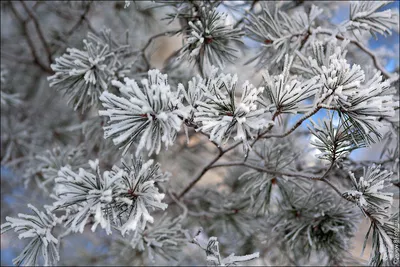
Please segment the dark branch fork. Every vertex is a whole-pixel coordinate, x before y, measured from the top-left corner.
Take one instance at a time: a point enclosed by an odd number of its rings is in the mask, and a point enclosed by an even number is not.
[[[10,6],[11,10],[15,16],[22,26],[23,33],[26,38],[27,43],[33,57],[33,62],[41,69],[46,72],[50,74],[54,74],[52,70],[49,66],[50,63],[46,64],[39,60],[39,55],[35,46],[32,38],[29,33],[28,24],[28,23],[32,18],[31,14],[27,19],[23,19],[19,13],[14,6],[13,2],[10,2]],[[39,32],[39,36],[42,42],[45,40],[40,37],[40,36],[44,34],[40,33]],[[43,45],[47,48],[47,43]],[[22,2],[24,6],[26,4]],[[51,54],[50,57],[51,59]]]

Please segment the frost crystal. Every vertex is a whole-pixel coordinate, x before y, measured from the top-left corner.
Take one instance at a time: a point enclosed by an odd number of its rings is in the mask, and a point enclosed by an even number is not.
[[[98,224],[110,234],[111,232],[111,221],[114,215],[112,204],[116,186],[115,180],[121,179],[122,172],[116,173],[112,173],[106,170],[101,176],[98,160],[89,162],[92,171],[90,172],[80,168],[78,173],[73,172],[70,166],[62,167],[58,173],[58,177],[55,179],[56,185],[55,189],[58,200],[53,205],[55,209],[68,208],[72,214],[66,224],[71,226],[73,231],[82,233],[87,222],[90,216],[94,215],[94,223],[91,230],[94,232]]]
[[[304,66],[299,68],[313,76],[318,75],[323,86],[323,89],[321,98],[326,98],[326,104],[330,105],[332,101],[337,102],[339,105],[347,103],[348,99],[358,91],[362,82],[364,82],[365,77],[364,72],[359,65],[354,64],[351,66],[347,62],[345,57],[347,52],[344,48],[348,42],[343,42],[341,46],[336,46],[336,39],[333,39],[325,45],[321,42],[317,41],[312,46],[313,57],[306,58],[302,55],[298,54]]]
[[[243,36],[243,32],[239,29],[233,29],[232,25],[227,26],[225,22],[226,18],[226,14],[217,12],[215,8],[202,7],[198,20],[188,22],[189,26],[188,34],[186,38],[186,45],[181,50],[181,55],[187,57],[191,60],[195,60],[198,62],[202,62],[204,67],[214,65],[218,65],[221,69],[225,61],[233,62],[231,61],[236,58],[235,54],[236,50],[229,42],[241,42],[241,37]]]
[[[268,6],[268,4],[262,3],[262,11],[257,17],[250,13],[251,17],[250,22],[246,28],[249,33],[249,37],[262,44],[263,47],[257,55],[257,56],[250,60],[251,61],[258,59],[258,66],[260,67],[280,62],[285,54],[290,53],[290,54],[304,46],[308,39],[310,26],[312,26],[314,20],[321,14],[323,10],[313,5],[312,6],[309,15],[302,11],[303,12],[297,12],[291,15],[277,9],[271,10]]]
[[[395,108],[399,106],[394,99],[394,95],[387,94],[390,88],[388,81],[382,81],[382,77],[380,72],[376,72],[373,77],[361,85],[359,89],[349,99],[349,104],[343,102],[343,113],[351,120],[353,125],[360,129],[369,140],[373,141],[373,139],[366,134],[374,133],[378,138],[382,138],[382,134],[386,127],[390,126],[390,120],[395,117]]]
[[[199,76],[200,77],[193,77],[192,80],[188,81],[188,86],[186,90],[183,84],[179,84],[178,87],[179,94],[182,94],[188,105],[187,107],[189,116],[187,116],[191,119],[193,119],[194,113],[197,107],[197,102],[200,101],[204,100],[204,93],[206,92],[207,88],[207,81],[206,81]],[[212,72],[214,76],[217,70],[217,69],[213,67]]]
[[[125,0],[124,9],[125,9],[130,6],[131,2],[132,1],[126,0]]]
[[[69,166],[61,168],[56,179],[56,196],[58,200],[53,205],[54,209],[66,210],[69,215],[66,225],[70,226],[74,232],[83,232],[85,226],[91,218],[93,220],[92,231],[95,231],[99,224],[109,235],[111,232],[111,226],[119,227],[123,235],[129,231],[133,231],[137,234],[145,228],[147,222],[153,222],[153,218],[150,214],[149,209],[165,209],[168,205],[161,202],[165,195],[160,193],[154,182],[164,182],[169,176],[160,172],[158,164],[153,165],[153,160],[150,160],[143,164],[141,160],[134,160],[132,156],[130,163],[122,160],[123,167],[113,166],[111,171],[105,171],[101,175],[99,167],[99,161],[89,161],[91,171],[87,171],[83,169],[79,169],[79,173],[73,172]]]
[[[221,257],[219,249],[219,243],[217,239],[217,237],[210,237],[207,244],[206,248],[204,248],[200,245],[196,239],[192,239],[194,240],[192,242],[196,244],[205,250],[207,258],[207,266],[233,266],[240,262],[243,262],[252,260],[259,257],[259,252],[243,256],[235,256],[234,253],[230,254],[228,257],[224,258]]]
[[[353,184],[355,186],[355,190],[348,191],[344,193],[344,197],[357,203],[362,209],[368,213],[374,212],[377,210],[387,213],[392,203],[393,199],[393,193],[382,192],[381,190],[386,187],[385,182],[389,184],[391,173],[385,170],[381,170],[379,166],[374,165],[364,170],[364,175],[357,181],[353,173],[350,172],[350,176]]]
[[[339,115],[342,116],[348,127],[353,126],[360,132],[367,143],[374,142],[374,140],[369,133],[374,133],[376,137],[381,138],[382,127],[389,123],[381,118],[392,118],[395,114],[394,107],[396,106],[391,95],[385,95],[389,88],[389,82],[382,82],[382,77],[378,71],[372,78],[365,82],[365,76],[364,72],[359,65],[354,64],[350,66],[345,57],[347,52],[344,47],[349,43],[345,40],[340,46],[336,46],[336,39],[332,39],[326,45],[318,41],[313,44],[313,57],[305,58],[302,54],[298,53],[302,66],[297,65],[294,67],[302,71],[309,77],[319,76],[319,80],[323,85],[318,101],[323,101],[327,106],[331,105],[339,111]]]
[[[40,211],[29,203],[28,206],[36,215],[17,214],[19,218],[6,217],[7,222],[1,225],[1,234],[12,229],[19,234],[19,239],[24,238],[31,238],[31,241],[25,248],[18,257],[13,260],[13,264],[17,265],[34,266],[38,266],[39,262],[37,257],[40,251],[44,259],[44,266],[55,266],[59,260],[59,255],[57,245],[59,240],[52,234],[52,230],[57,223],[56,217],[47,210],[47,214]]]
[[[150,160],[143,164],[140,160],[136,161],[135,162],[132,157],[131,164],[123,163],[123,168],[113,166],[113,172],[118,173],[122,171],[121,179],[118,182],[117,196],[116,200],[118,209],[126,211],[123,215],[123,218],[125,222],[121,227],[121,232],[123,235],[127,232],[132,230],[134,231],[139,230],[143,231],[147,222],[152,223],[154,220],[148,211],[151,210],[160,209],[165,210],[168,205],[161,202],[165,195],[159,192],[155,184],[157,182],[163,182],[168,178],[168,174],[163,174],[159,172],[159,164],[153,165],[153,160]]]
[[[392,27],[398,23],[398,16],[389,9],[382,11],[377,11],[392,1],[352,1],[350,7],[350,20],[344,25],[350,30],[364,30],[368,31],[377,39],[376,33],[384,35],[391,35],[391,31]]]
[[[185,112],[178,108],[182,106],[176,92],[172,92],[167,80],[167,75],[162,74],[157,70],[150,70],[148,73],[148,79],[142,79],[142,88],[133,80],[125,78],[125,85],[115,80],[111,83],[120,89],[121,97],[113,94],[107,91],[102,94],[100,99],[105,110],[98,111],[100,116],[108,116],[110,119],[109,126],[104,127],[105,132],[104,135],[105,138],[113,137],[114,144],[124,148],[124,154],[134,142],[139,140],[136,152],[136,156],[144,149],[149,150],[149,156],[154,153],[158,154],[161,149],[161,144],[163,141],[166,147],[173,144],[177,133],[180,129],[182,122],[182,118],[186,116]]]
[[[281,113],[296,113],[300,111],[304,111],[306,107],[299,103],[314,95],[320,87],[317,77],[301,82],[296,79],[296,77],[291,76],[289,72],[293,61],[293,57],[285,56],[284,70],[280,75],[272,76],[269,75],[268,70],[264,74],[264,81],[265,83],[267,96],[273,104],[272,108],[274,112]]]
[[[254,138],[256,131],[268,126],[273,122],[265,118],[265,110],[262,108],[258,108],[257,103],[260,95],[264,89],[264,87],[256,88],[247,81],[242,86],[243,93],[239,102],[235,97],[236,87],[238,79],[236,75],[233,76],[229,75],[221,74],[216,77],[210,77],[207,86],[207,90],[204,95],[204,100],[197,102],[197,110],[195,114],[194,122],[201,122],[201,126],[197,129],[210,134],[210,139],[220,145],[226,143],[232,135],[236,132],[235,140],[244,140],[245,149],[249,149],[248,139]]]
[[[66,49],[68,53],[56,59],[56,63],[50,66],[56,74],[47,78],[51,86],[67,95],[69,104],[71,101],[75,109],[82,109],[82,112],[94,105],[98,104],[98,99],[102,92],[107,89],[111,80],[116,77],[123,77],[129,69],[131,64],[125,63],[123,55],[129,47],[125,45],[119,45],[111,35],[111,30],[104,28],[98,36],[92,33],[88,33],[88,40],[84,40],[84,50],[73,48]]]
[[[67,49],[68,54],[65,54],[61,57],[56,59],[56,63],[51,65],[52,68],[55,73],[54,75],[49,77],[50,86],[64,92],[69,98],[68,103],[72,102],[75,109],[81,108],[84,110],[97,103],[101,92],[107,89],[107,83],[108,79],[112,74],[110,70],[112,63],[112,53],[110,53],[108,46],[101,46],[84,40],[84,50],[81,50],[74,48]]]

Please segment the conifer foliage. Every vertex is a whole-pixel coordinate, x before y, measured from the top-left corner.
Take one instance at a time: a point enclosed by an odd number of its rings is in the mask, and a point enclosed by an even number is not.
[[[1,4],[2,23],[1,74],[1,149],[2,190],[11,198],[2,197],[2,217],[1,234],[5,244],[22,249],[12,264],[29,266],[82,265],[206,265],[210,266],[261,265],[357,265],[392,266],[400,262],[398,205],[399,165],[398,133],[399,129],[399,74],[381,66],[393,60],[393,52],[385,48],[376,51],[368,48],[369,38],[385,38],[398,30],[398,13],[385,1],[327,2],[292,1],[187,1],[155,0],[151,1],[8,1]],[[368,261],[363,261],[351,253],[357,231],[365,231],[364,250],[370,241],[371,252]],[[332,10],[339,5],[348,5],[348,19],[338,24],[332,23]],[[29,211],[15,211],[13,202],[20,191],[25,193],[18,201],[28,200]],[[101,253],[83,247],[78,238],[95,239]],[[358,229],[363,216],[369,220],[369,229]],[[171,37],[179,40],[170,52],[167,48]],[[11,239],[13,230],[22,242]]]

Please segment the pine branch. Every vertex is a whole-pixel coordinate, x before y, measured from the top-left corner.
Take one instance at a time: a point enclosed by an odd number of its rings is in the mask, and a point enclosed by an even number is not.
[[[333,31],[326,29],[318,29],[313,31],[313,33],[331,35],[340,40],[348,40],[359,48],[365,53],[370,56],[373,61],[375,67],[384,75],[386,79],[391,79],[393,78],[393,74],[389,73],[380,63],[377,57],[374,52],[369,49],[360,42],[354,39],[349,39],[351,38],[344,37],[338,34],[335,35]]]
[[[257,136],[250,146],[252,147],[259,139],[264,138],[268,138],[275,137],[282,138],[289,135],[293,132],[306,120],[310,117],[317,113],[323,106],[316,105],[316,107],[310,111],[297,121],[292,128],[283,134],[265,135],[272,129],[273,125],[271,125],[263,132]],[[242,140],[233,144],[227,148],[223,150],[201,170],[195,177],[192,181],[179,195],[178,200],[185,195],[202,177],[212,166],[215,162],[219,160],[224,154],[240,145],[243,141]],[[324,99],[322,99],[321,103],[331,95],[327,95]],[[275,118],[278,113],[275,113],[274,116]],[[338,189],[337,192],[341,192]]]

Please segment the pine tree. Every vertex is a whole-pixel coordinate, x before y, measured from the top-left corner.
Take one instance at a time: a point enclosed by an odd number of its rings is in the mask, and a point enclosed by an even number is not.
[[[399,90],[398,53],[385,48],[368,49],[370,37],[384,40],[394,33],[398,38],[398,5],[383,1],[332,2],[292,1],[191,1],[155,0],[151,1],[8,1],[1,4],[2,25],[1,40],[1,121],[2,241],[2,250],[19,249],[12,263],[19,266],[64,265],[202,265],[212,266],[259,265],[357,265],[396,266],[400,260],[398,199],[399,181]],[[363,253],[369,242],[371,248],[368,262],[353,254],[357,230],[366,235],[361,245]],[[349,18],[338,24],[333,23],[334,9],[346,6]],[[166,57],[162,55],[172,37],[181,40]],[[384,67],[389,61],[397,64],[396,72]],[[369,229],[358,229],[363,219],[369,221]]]

